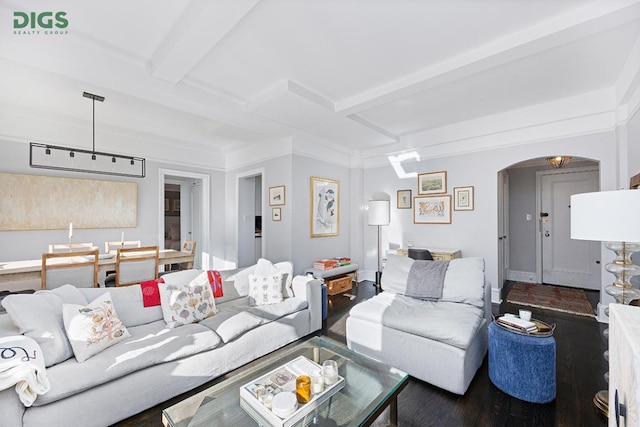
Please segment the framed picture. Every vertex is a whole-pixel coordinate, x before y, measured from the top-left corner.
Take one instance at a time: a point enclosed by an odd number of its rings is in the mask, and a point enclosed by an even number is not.
[[[178,199],[174,199],[172,208],[173,212],[179,212],[180,210],[180,200]]]
[[[269,205],[272,206],[285,205],[285,185],[281,186],[275,186],[269,188]]]
[[[410,189],[408,190],[398,190],[397,193],[397,208],[400,209],[411,209],[412,205],[412,193]]]
[[[171,203],[169,198],[165,198],[164,201],[164,211],[167,212],[171,210]]]
[[[454,210],[459,211],[474,210],[474,186],[469,186],[465,187],[454,187]]]
[[[414,224],[451,224],[451,195],[443,195],[441,196],[419,196],[414,198]]]
[[[424,195],[446,193],[446,171],[439,172],[435,172],[420,174],[418,176],[418,195]]]
[[[310,237],[317,237],[337,236],[339,233],[339,181],[315,177],[311,177],[310,188]]]
[[[272,208],[272,221],[281,221],[281,208]]]

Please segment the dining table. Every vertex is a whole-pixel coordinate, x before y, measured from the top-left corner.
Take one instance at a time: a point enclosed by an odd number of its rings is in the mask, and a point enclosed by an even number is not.
[[[33,260],[0,262],[0,283],[14,282],[26,280],[41,279],[42,259]],[[195,258],[195,254],[169,249],[164,249],[159,251],[159,260],[158,265],[177,264],[193,262]],[[99,254],[98,271],[100,272],[115,271],[116,263],[116,258],[115,254]]]

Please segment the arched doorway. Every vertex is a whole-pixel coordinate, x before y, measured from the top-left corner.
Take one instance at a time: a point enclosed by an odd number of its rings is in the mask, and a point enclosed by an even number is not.
[[[599,291],[600,263],[600,244],[570,240],[570,195],[579,193],[599,190],[599,163],[588,159],[574,158],[561,168],[552,168],[545,158],[534,158],[514,164],[499,172],[499,198],[499,267],[501,286],[506,281],[555,284]]]

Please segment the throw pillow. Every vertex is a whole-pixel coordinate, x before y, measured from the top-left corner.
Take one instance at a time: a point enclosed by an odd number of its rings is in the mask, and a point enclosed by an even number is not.
[[[292,297],[294,296],[292,288],[293,270],[293,265],[289,262],[282,262],[274,264],[271,261],[261,258],[257,262],[255,269],[253,273],[262,276],[267,276],[281,271],[283,280],[282,284],[284,297]]]
[[[168,326],[172,328],[199,321],[212,316],[216,313],[215,302],[211,286],[207,284],[203,285],[199,284],[195,285],[188,284],[180,285],[167,284],[160,287],[161,303],[164,319]]]
[[[160,295],[158,287],[158,283],[164,283],[164,278],[159,278],[157,279],[140,282],[140,286],[142,291],[143,299],[143,307],[149,307],[156,306],[161,304]]]
[[[204,271],[189,283],[192,286],[203,285],[201,286],[209,285],[211,288],[215,299],[223,296],[223,285],[221,276],[219,271],[215,270],[207,270],[209,271]]]
[[[108,291],[86,305],[64,304],[62,309],[65,329],[77,361],[81,363],[111,346],[129,337],[130,334],[118,316]]]
[[[249,295],[249,305],[255,306],[258,305],[266,305],[279,303],[283,301],[282,280],[282,273],[278,271],[278,272],[265,276],[254,274],[249,274],[249,282],[250,286]]]
[[[84,304],[88,302],[79,289],[71,285],[65,285],[52,290],[39,291],[33,294],[21,294],[9,295],[2,300],[2,304],[11,318],[22,334],[35,340],[40,346],[42,350],[46,368],[73,357],[73,350],[65,332],[63,321],[62,307],[64,303]]]

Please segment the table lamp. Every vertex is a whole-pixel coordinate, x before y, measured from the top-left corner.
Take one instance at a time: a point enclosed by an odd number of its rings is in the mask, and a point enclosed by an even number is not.
[[[376,290],[380,290],[381,284],[381,277],[382,273],[381,258],[380,254],[381,250],[381,226],[386,226],[390,224],[390,200],[370,200],[368,203],[368,225],[377,226],[378,230],[377,253],[378,268],[376,272],[375,281]]]
[[[581,240],[604,241],[607,248],[615,252],[616,256],[613,262],[606,264],[605,269],[615,275],[616,279],[612,284],[605,287],[605,292],[614,297],[617,303],[628,304],[635,299],[640,299],[640,291],[632,286],[630,279],[640,273],[640,266],[633,264],[631,256],[635,252],[640,251],[640,220],[637,215],[640,210],[640,190],[619,190],[612,191],[587,193],[572,195],[570,204],[571,210],[571,238]],[[593,399],[595,405],[603,414],[608,415],[608,391],[600,390]],[[605,352],[605,359],[608,359],[608,352]],[[608,329],[603,332],[608,336]],[[608,308],[604,311],[608,316]],[[605,379],[609,380],[607,372]]]

